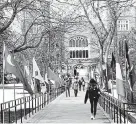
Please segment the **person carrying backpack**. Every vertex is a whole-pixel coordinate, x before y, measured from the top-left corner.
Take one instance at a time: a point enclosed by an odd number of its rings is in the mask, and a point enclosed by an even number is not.
[[[94,79],[91,79],[88,85],[88,86],[85,96],[84,102],[86,105],[86,103],[89,97],[90,100],[91,108],[91,119],[95,119],[97,107],[98,100],[100,96],[100,90],[97,83]]]

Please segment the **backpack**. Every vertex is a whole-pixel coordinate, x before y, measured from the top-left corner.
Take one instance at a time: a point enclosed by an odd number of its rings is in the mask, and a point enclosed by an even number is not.
[[[75,83],[74,81],[73,88],[74,89],[78,90],[78,83]]]
[[[78,83],[80,84],[78,85],[82,85],[82,83],[80,79]]]
[[[100,88],[99,90],[98,85],[94,84],[96,85],[89,85],[88,88],[89,97],[90,99],[94,98],[98,99],[100,95],[98,92],[100,92]]]
[[[82,85],[85,85],[85,81],[84,82],[83,80]]]

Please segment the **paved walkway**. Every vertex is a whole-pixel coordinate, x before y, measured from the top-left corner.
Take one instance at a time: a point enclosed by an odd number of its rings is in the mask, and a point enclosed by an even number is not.
[[[97,113],[95,120],[91,120],[90,115],[90,106],[89,101],[88,99],[87,104],[84,104],[84,100],[85,92],[79,90],[78,97],[74,97],[74,94],[72,88],[71,91],[71,97],[66,97],[65,92],[40,111],[27,120],[26,121],[25,123],[73,123],[71,124],[76,123],[110,123],[109,119],[107,117],[104,113],[104,112],[100,106],[98,104]]]

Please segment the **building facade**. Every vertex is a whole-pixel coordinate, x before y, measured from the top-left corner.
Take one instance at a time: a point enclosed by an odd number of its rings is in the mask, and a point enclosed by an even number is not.
[[[97,52],[92,52],[91,46],[93,41],[95,38],[94,34],[91,33],[88,26],[79,26],[75,31],[69,34],[66,34],[65,36],[67,40],[66,39],[65,44],[67,51],[66,55],[68,62],[68,73],[74,75],[75,68],[78,74],[79,78],[84,77],[86,81],[87,80],[90,78],[91,74],[91,69],[95,67],[98,61],[99,53]],[[97,45],[96,47],[98,47]]]

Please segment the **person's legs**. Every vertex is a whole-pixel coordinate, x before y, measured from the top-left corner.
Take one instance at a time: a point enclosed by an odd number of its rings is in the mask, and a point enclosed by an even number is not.
[[[79,91],[81,91],[81,85],[79,85]]]
[[[67,87],[66,89],[66,98],[67,96]]]
[[[94,118],[96,116],[97,106],[98,100],[94,100]]]
[[[84,92],[84,87],[85,87],[83,84],[83,90]]]
[[[68,88],[68,94],[70,98],[70,88]]]
[[[93,100],[90,100],[91,110],[91,119],[93,119],[93,114],[94,116],[93,111],[93,102],[94,104]]]
[[[76,91],[75,97],[77,97],[77,94],[78,90],[74,90]]]
[[[74,88],[74,92],[76,98],[76,90]]]

